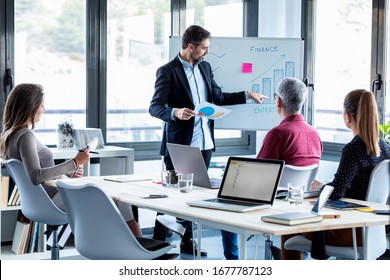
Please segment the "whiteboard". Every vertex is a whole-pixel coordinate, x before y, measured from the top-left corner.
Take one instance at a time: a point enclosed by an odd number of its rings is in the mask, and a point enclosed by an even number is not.
[[[253,103],[229,106],[223,106],[233,111],[224,118],[215,121],[215,128],[250,130],[248,131],[264,130],[268,130],[274,127],[280,123],[281,119],[276,110],[273,94],[276,90],[278,84],[283,77],[294,77],[303,80],[303,67],[304,43],[302,39],[279,38],[231,37],[212,37],[210,43],[209,52],[204,59],[210,63],[214,74],[214,79],[224,92],[233,92],[245,90],[255,92],[260,92],[268,97],[262,104],[255,104]],[[181,48],[181,36],[173,36],[170,38],[169,51],[169,56],[171,60],[178,54]]]

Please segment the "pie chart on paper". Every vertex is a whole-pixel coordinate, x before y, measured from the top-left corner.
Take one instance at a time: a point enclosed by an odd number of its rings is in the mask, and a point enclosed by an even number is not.
[[[204,116],[208,117],[213,115],[215,113],[215,109],[209,106],[208,106],[201,108],[199,111],[199,113],[204,114]]]
[[[207,118],[213,120],[222,118],[228,114],[231,110],[216,105],[208,102],[206,101],[201,101],[195,108],[195,113],[201,117]]]

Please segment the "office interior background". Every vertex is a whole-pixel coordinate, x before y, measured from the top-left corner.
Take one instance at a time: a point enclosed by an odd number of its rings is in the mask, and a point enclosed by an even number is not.
[[[150,116],[148,112],[149,103],[153,94],[156,68],[168,61],[169,36],[180,35],[190,24],[198,24],[209,30],[214,37],[231,37],[304,38],[304,76],[312,86],[308,88],[308,98],[304,108],[304,116],[319,132],[324,142],[324,159],[337,160],[344,143],[348,142],[352,136],[349,130],[344,127],[342,102],[346,93],[353,89],[364,88],[374,90],[379,107],[381,124],[390,120],[390,100],[387,86],[389,82],[389,2],[384,0],[164,0],[0,0],[0,70],[3,80],[0,103],[2,109],[11,86],[8,82],[11,74],[13,85],[25,82],[39,83],[45,87],[45,112],[36,131],[39,139],[49,146],[55,147],[57,140],[57,125],[64,120],[70,120],[76,128],[94,127],[101,128],[106,144],[134,148],[136,161],[160,159],[159,152],[162,128],[161,121]],[[217,129],[217,156],[256,154],[263,132]]]
[[[181,35],[188,26],[195,24],[205,27],[215,37],[303,38],[304,44],[304,61],[303,78],[308,80],[308,98],[303,110],[306,120],[318,130],[324,143],[323,161],[333,162],[336,167],[343,146],[352,138],[352,133],[344,126],[342,105],[345,94],[354,89],[363,88],[372,90],[376,96],[381,124],[390,121],[389,70],[390,60],[389,17],[390,9],[388,0],[54,0],[0,0],[0,71],[2,79],[0,98],[0,117],[8,93],[17,83],[41,83],[45,89],[45,111],[36,130],[37,137],[50,148],[57,145],[57,125],[65,120],[73,122],[74,128],[101,128],[105,144],[133,148],[135,152],[135,172],[138,164],[156,163],[156,169],[162,167],[159,153],[163,122],[150,116],[148,112],[149,104],[154,91],[155,74],[158,67],[169,61],[169,37]],[[216,129],[217,149],[215,156],[254,155],[258,152],[263,137],[267,131],[251,131]],[[154,213],[148,222],[154,226]]]

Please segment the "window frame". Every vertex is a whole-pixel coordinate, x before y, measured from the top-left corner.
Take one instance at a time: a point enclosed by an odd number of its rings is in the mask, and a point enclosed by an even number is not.
[[[87,100],[86,115],[86,127],[101,127],[105,140],[107,127],[106,122],[106,94],[107,64],[106,60],[107,38],[107,0],[87,0],[87,84],[86,95]],[[370,80],[374,80],[377,73],[381,73],[383,78],[388,74],[384,60],[386,56],[385,39],[389,15],[385,13],[390,9],[385,5],[390,5],[387,0],[372,0],[373,5],[372,18],[372,47],[376,52],[372,52],[371,75]],[[3,78],[6,68],[14,69],[14,0],[0,0],[0,49],[6,50],[0,54],[0,69]],[[314,30],[316,7],[317,0],[302,0],[302,38],[305,38],[305,49],[304,76],[308,78],[309,83],[315,83],[313,70],[315,61],[313,61],[314,56],[315,38]],[[221,139],[216,140],[217,151],[214,156],[235,155],[251,155],[256,154],[256,131],[243,131],[241,138]],[[258,37],[259,0],[243,0],[244,36]],[[159,158],[160,141],[152,142],[138,142],[106,143],[110,145],[115,145],[124,147],[135,148],[135,160],[155,159]],[[171,12],[172,20],[171,31],[172,35],[181,34],[185,26],[185,17],[186,1],[178,0],[171,0]],[[324,148],[323,159],[338,161],[344,144],[324,142]],[[390,98],[385,84],[381,90],[375,92],[379,110],[380,121],[383,122],[385,118],[386,95]],[[310,94],[304,108],[307,121],[313,125],[314,111],[314,97]],[[4,105],[5,95],[2,89],[0,98],[1,118]]]
[[[216,139],[216,152],[213,156],[246,155],[256,154],[256,131],[242,131],[242,135],[240,138]],[[159,154],[161,141],[152,141],[148,142],[135,142],[107,143],[107,144],[131,148],[135,149],[135,160],[147,160],[158,159],[162,158]],[[244,36],[257,36],[258,0],[243,0],[244,4],[243,19],[244,17]],[[185,21],[186,1],[176,0],[171,0],[171,36],[177,36],[183,33],[185,26]],[[106,122],[102,123],[103,119],[102,117],[99,121],[99,127],[104,128],[103,135],[106,140]],[[106,105],[104,101],[104,107],[101,103],[98,110],[105,110],[102,112],[106,112]],[[107,22],[107,8],[106,11],[105,18],[103,21]],[[104,63],[106,59],[99,59]],[[106,0],[98,0],[102,2]],[[94,38],[90,39],[94,42]],[[102,68],[106,68],[105,64]],[[101,38],[106,40],[108,38]]]
[[[371,63],[370,80],[374,81],[377,73],[381,73],[383,78],[387,74],[383,60],[385,56],[385,32],[386,28],[385,25],[386,14],[386,0],[372,0],[372,28],[371,49],[378,51],[372,53]],[[308,82],[313,84],[313,87],[315,86],[315,77],[314,72],[315,58],[315,40],[316,2],[322,0],[302,0],[302,37],[305,38],[305,47],[304,76],[308,78]],[[339,161],[344,144],[331,142],[323,142],[323,149],[322,160]],[[375,94],[378,107],[380,122],[384,119],[385,113],[386,89],[383,85],[381,89],[375,92]],[[313,89],[309,87],[309,92],[305,110],[308,123],[313,124],[314,122],[314,114],[315,110]]]

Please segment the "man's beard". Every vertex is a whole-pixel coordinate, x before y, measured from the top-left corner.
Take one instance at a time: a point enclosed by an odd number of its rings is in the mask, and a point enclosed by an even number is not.
[[[197,59],[193,59],[194,61],[194,65],[196,65],[204,60],[204,56],[202,56]]]

